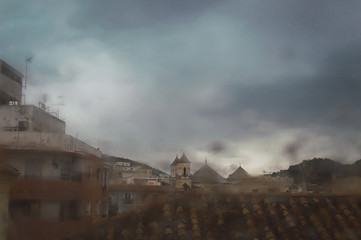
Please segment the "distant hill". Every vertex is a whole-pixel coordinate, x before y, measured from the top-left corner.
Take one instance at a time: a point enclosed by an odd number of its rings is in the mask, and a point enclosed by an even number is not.
[[[283,170],[269,174],[272,176],[287,176],[292,178],[295,183],[301,183],[303,182],[315,184],[321,184],[327,182],[333,178],[353,176],[361,176],[361,159],[352,164],[343,164],[330,159],[319,158],[315,158],[310,160],[305,160],[299,164],[295,165],[291,165],[287,170]]]
[[[147,169],[152,169],[152,174],[156,176],[167,174],[156,168],[153,168],[147,165],[130,159],[119,157],[112,156],[104,154],[103,155],[103,159],[104,159],[109,162],[127,162],[131,164],[131,166],[140,166]]]

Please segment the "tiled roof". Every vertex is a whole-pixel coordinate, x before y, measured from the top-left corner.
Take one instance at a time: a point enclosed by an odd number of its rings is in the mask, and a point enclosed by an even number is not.
[[[188,159],[184,153],[183,153],[180,159],[179,159],[181,163],[190,163],[189,159]]]
[[[192,183],[225,183],[228,181],[224,178],[213,169],[207,164],[205,164],[191,176]]]
[[[176,165],[178,163],[190,163],[189,159],[188,159],[184,153],[183,153],[181,157],[182,158],[178,158],[178,156],[176,156],[176,157],[172,164],[170,165],[172,166]]]
[[[172,166],[176,165],[179,161],[178,154],[171,165]]]
[[[238,180],[242,178],[248,177],[250,176],[241,166],[231,174],[229,176],[227,179],[231,181]]]
[[[181,199],[176,201],[151,207],[144,211],[134,212],[114,220],[106,231],[108,235],[114,237],[109,239],[190,239],[230,239],[260,239],[272,240],[279,239],[361,239],[361,196],[289,195],[251,195],[221,194],[217,195],[213,193],[201,195],[188,195]]]

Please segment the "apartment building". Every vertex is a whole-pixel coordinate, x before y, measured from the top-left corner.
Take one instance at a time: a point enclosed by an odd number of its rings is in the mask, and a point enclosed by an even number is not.
[[[65,122],[49,113],[46,108],[42,108],[31,105],[21,105],[21,84],[22,74],[3,61],[0,61],[1,66],[0,77],[0,145],[4,145],[3,154],[3,161],[18,172],[18,178],[10,188],[9,199],[9,210],[10,218],[8,232],[8,239],[56,239],[79,232],[84,232],[95,224],[108,216],[108,188],[107,184],[109,176],[110,166],[104,163],[102,159],[102,153],[97,149],[65,133]]]

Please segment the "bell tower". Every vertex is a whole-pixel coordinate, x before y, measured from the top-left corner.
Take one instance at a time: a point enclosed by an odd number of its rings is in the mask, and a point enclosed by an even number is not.
[[[184,153],[183,153],[181,157],[182,158],[178,158],[178,154],[175,159],[171,165],[171,180],[174,186],[178,188],[184,188],[191,187],[190,172],[190,165],[191,163]]]

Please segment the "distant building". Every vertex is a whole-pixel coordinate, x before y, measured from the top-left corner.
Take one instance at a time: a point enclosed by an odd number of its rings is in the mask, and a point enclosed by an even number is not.
[[[240,166],[241,167],[238,167],[232,174],[228,175],[230,176],[226,179],[230,182],[237,182],[245,178],[251,177],[250,176],[250,174]]]
[[[193,188],[197,190],[205,191],[209,191],[212,190],[216,187],[222,185],[228,184],[228,181],[208,165],[206,160],[204,165],[191,176],[192,184]]]
[[[291,185],[290,179],[286,178],[275,177],[263,176],[252,176],[248,174],[241,166],[235,170],[227,179],[230,183],[227,189],[230,189],[239,193],[260,193],[264,194],[275,193],[288,192]]]
[[[192,186],[192,182],[190,176],[190,165],[191,163],[184,153],[183,153],[180,159],[177,155],[176,157],[170,167],[171,167],[171,181],[173,185],[177,188],[189,188]]]
[[[240,181],[235,181],[231,184],[227,186],[224,190],[234,191],[238,193],[242,193],[267,194],[282,193],[288,192],[291,185],[292,184],[283,178],[270,177],[266,176],[249,176],[251,177],[246,177],[239,180]]]
[[[361,190],[360,186],[361,182],[361,177],[357,176],[351,176],[347,177],[344,177],[334,178],[330,181],[324,184],[323,189],[322,189],[324,193],[345,194],[354,194],[361,195]]]
[[[110,185],[121,185],[130,184],[160,186],[165,185],[169,185],[168,180],[168,175],[159,170],[152,168],[145,164],[140,163],[129,159],[114,157],[115,156],[104,155],[104,160],[109,163],[112,167],[112,173],[110,179]]]

